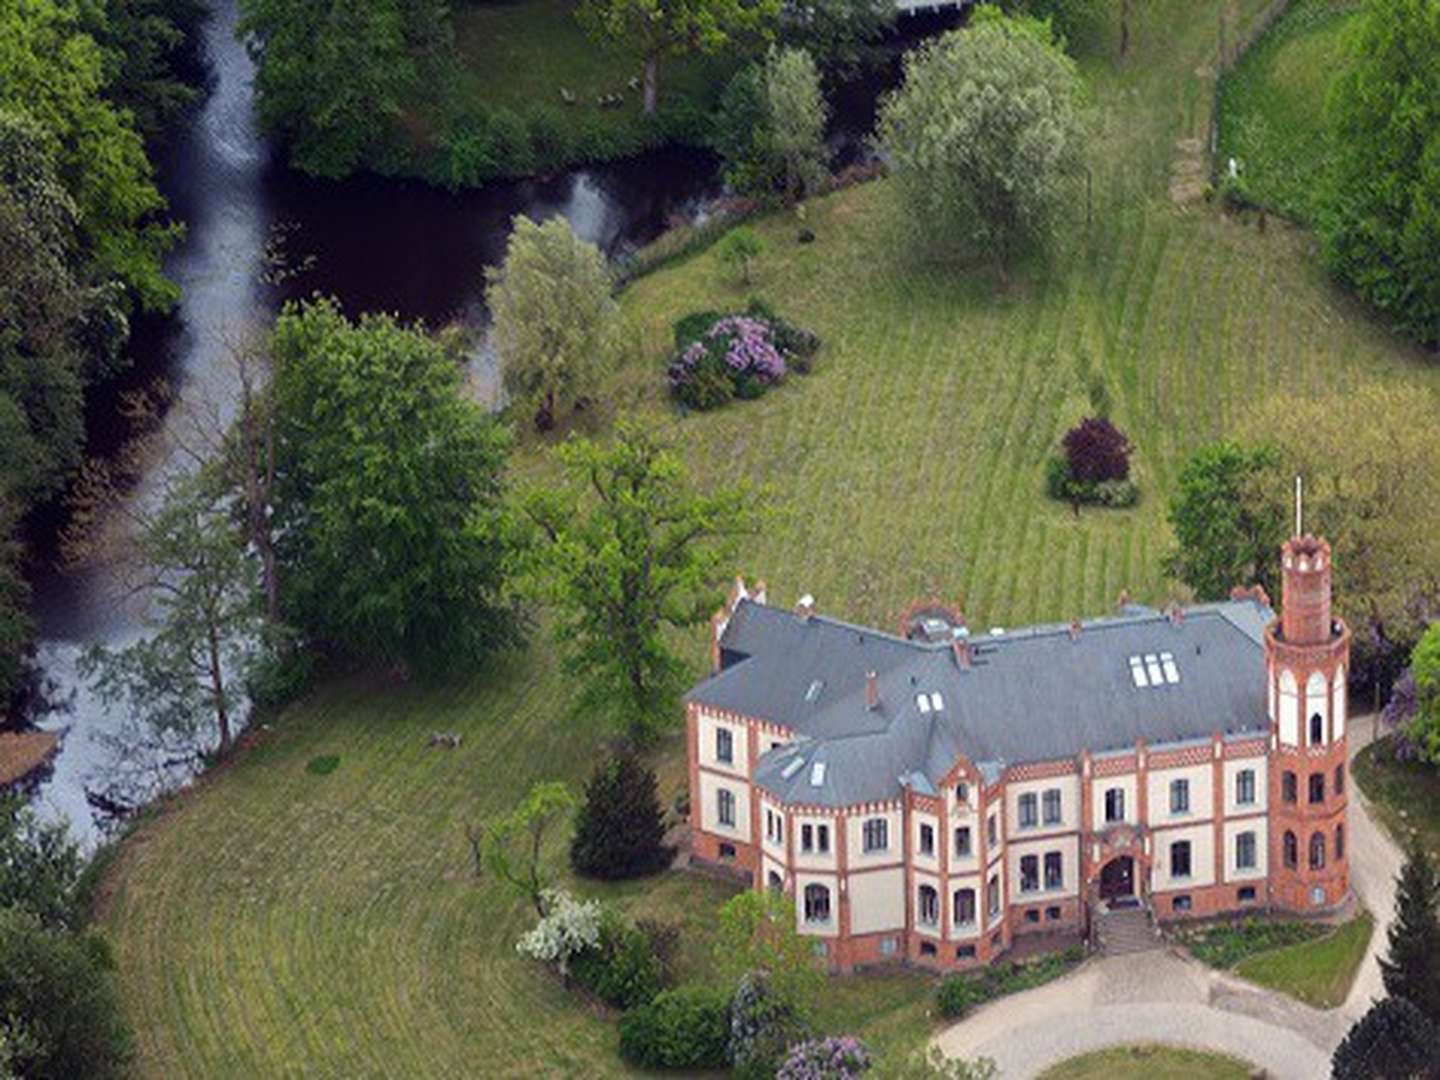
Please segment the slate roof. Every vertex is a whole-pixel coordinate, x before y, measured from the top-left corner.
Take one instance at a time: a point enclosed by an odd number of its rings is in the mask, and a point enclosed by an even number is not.
[[[993,775],[1008,765],[1073,758],[1087,748],[1094,752],[1130,747],[1142,738],[1151,746],[1223,735],[1259,734],[1266,730],[1263,632],[1274,612],[1253,600],[1193,606],[1177,622],[1153,609],[1130,606],[1116,616],[1084,621],[1077,639],[1064,624],[970,636],[973,661],[968,670],[959,664],[950,645],[907,640],[818,615],[803,616],[742,598],[721,637],[722,670],[693,688],[686,700],[783,725],[796,733],[798,741],[761,756],[755,782],[788,803],[836,807],[897,798],[905,786],[933,789],[961,755]],[[1132,678],[1130,657],[1171,653],[1179,681],[1138,688]],[[877,672],[879,707],[865,706],[865,672]],[[941,708],[922,711],[916,698],[938,694]],[[812,784],[816,762],[824,762],[823,783]]]

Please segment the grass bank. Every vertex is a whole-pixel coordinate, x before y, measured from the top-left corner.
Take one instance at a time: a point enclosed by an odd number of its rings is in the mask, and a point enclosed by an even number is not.
[[[1233,157],[1240,166],[1239,188],[1248,199],[1300,222],[1312,220],[1317,185],[1325,165],[1328,138],[1325,120],[1325,103],[1329,86],[1344,62],[1344,37],[1360,6],[1355,0],[1298,0],[1246,54],[1222,81],[1220,98],[1219,159],[1223,164]]]
[[[1148,1044],[1140,1044],[1095,1052],[1055,1065],[1041,1074],[1041,1080],[1245,1080],[1253,1074],[1250,1066],[1236,1058],[1200,1051]]]
[[[794,219],[777,217],[756,225],[770,249],[758,262],[756,291],[826,339],[819,370],[756,401],[681,419],[658,385],[672,320],[688,311],[746,299],[706,253],[636,282],[623,297],[646,348],[646,363],[623,371],[609,400],[675,441],[704,480],[746,476],[767,486],[775,523],[746,547],[739,571],[766,576],[779,603],[811,591],[827,613],[888,626],[908,599],[931,592],[960,599],[973,625],[1009,625],[1108,610],[1123,587],[1138,598],[1164,602],[1165,501],[1185,454],[1226,431],[1259,395],[1320,393],[1372,378],[1435,381],[1419,354],[1398,344],[1325,283],[1308,258],[1306,236],[1283,228],[1259,234],[1200,207],[1176,208],[1167,193],[1176,142],[1208,132],[1211,88],[1200,73],[1215,51],[1213,12],[1184,0],[1136,4],[1131,52],[1116,63],[1113,26],[1105,53],[1083,61],[1098,106],[1094,226],[1070,260],[997,286],[991,277],[910,265],[886,240],[884,183],[847,190],[810,208],[816,244],[796,245]],[[614,1029],[513,951],[530,920],[523,905],[472,870],[463,826],[504,812],[534,779],[582,780],[600,748],[601,735],[567,717],[573,689],[545,644],[532,649],[445,683],[397,685],[360,679],[328,684],[285,712],[252,750],[140,827],[111,874],[102,925],[115,945],[126,1008],[137,1029],[140,1076],[604,1076],[619,1073]],[[1076,516],[1043,497],[1043,459],[1086,404],[1081,368],[1104,373],[1119,421],[1138,445],[1139,506]],[[928,1032],[934,980],[903,974],[832,980],[818,1009],[825,1029],[857,1033],[886,1052],[918,1043]],[[703,969],[706,929],[727,889],[692,876],[667,875],[642,884],[584,890],[687,925],[689,970]],[[666,799],[684,782],[678,738],[658,754]],[[428,749],[434,730],[460,732],[460,750]],[[328,775],[306,771],[314,757],[340,758]],[[704,646],[699,632],[686,642],[699,672]],[[520,472],[544,469],[538,453],[525,452]]]
[[[1296,998],[1318,1008],[1334,1008],[1343,1003],[1348,994],[1374,929],[1374,920],[1368,912],[1362,911],[1359,915],[1317,939],[1259,953],[1241,960],[1234,968],[1236,974],[1248,980]]]
[[[1440,860],[1440,769],[1420,762],[1395,760],[1391,740],[1384,738],[1372,742],[1357,755],[1353,764],[1353,774],[1380,820],[1403,850],[1417,844]]]

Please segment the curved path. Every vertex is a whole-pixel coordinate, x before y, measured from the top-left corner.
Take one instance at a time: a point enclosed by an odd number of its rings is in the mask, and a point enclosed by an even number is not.
[[[1351,883],[1356,896],[1377,918],[1377,927],[1346,1002],[1335,1010],[1320,1010],[1206,967],[1178,951],[1162,950],[1097,959],[1057,982],[991,1003],[937,1036],[935,1042],[948,1056],[993,1058],[1005,1080],[1031,1077],[1070,1057],[1116,1045],[1147,1041],[1227,1053],[1266,1069],[1272,1077],[1311,1080],[1328,1075],[1330,1055],[1351,1025],[1383,991],[1377,959],[1393,907],[1393,884],[1401,863],[1399,851],[1371,816],[1362,794],[1351,784],[1349,817]],[[1350,750],[1352,757],[1370,741],[1373,726],[1370,717],[1354,718]]]

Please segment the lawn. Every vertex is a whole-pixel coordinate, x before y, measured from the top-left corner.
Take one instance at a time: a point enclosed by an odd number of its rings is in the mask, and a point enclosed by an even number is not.
[[[1146,1044],[1103,1050],[1071,1059],[1052,1067],[1041,1075],[1041,1080],[1245,1080],[1253,1074],[1249,1066],[1235,1058],[1193,1050]]]
[[[1322,938],[1256,954],[1241,961],[1233,968],[1236,974],[1248,980],[1294,997],[1318,1008],[1334,1008],[1345,1001],[1374,929],[1374,921],[1370,913],[1363,912]]]
[[[1220,161],[1235,157],[1241,168],[1241,188],[1250,199],[1301,222],[1311,220],[1316,189],[1326,158],[1325,100],[1330,83],[1345,62],[1344,37],[1360,5],[1353,0],[1297,0],[1221,82]]]
[[[671,320],[691,309],[744,300],[707,253],[634,283],[624,298],[647,352],[608,397],[677,442],[705,480],[744,476],[764,486],[772,524],[746,547],[737,570],[766,577],[779,603],[812,591],[826,613],[889,626],[907,600],[929,591],[960,599],[974,626],[1008,625],[1110,610],[1120,589],[1156,603],[1166,600],[1164,503],[1185,454],[1228,430],[1258,396],[1343,389],[1367,378],[1436,381],[1421,355],[1398,344],[1323,280],[1305,234],[1281,228],[1260,234],[1201,206],[1173,207],[1167,189],[1177,141],[1206,133],[1216,21],[1206,5],[1159,0],[1141,6],[1129,56],[1086,59],[1097,108],[1094,229],[1050,271],[994,278],[911,267],[884,237],[885,185],[857,187],[810,207],[816,244],[795,245],[793,218],[758,223],[770,250],[757,263],[757,291],[826,339],[819,371],[758,400],[682,420],[661,398],[658,383]],[[565,1075],[615,1074],[614,1029],[513,951],[529,919],[523,904],[472,872],[464,824],[499,814],[536,778],[583,779],[603,737],[567,713],[572,691],[543,640],[526,652],[436,686],[355,679],[326,685],[275,719],[258,746],[144,823],[115,866],[101,924],[114,944],[143,1077]],[[1043,459],[1084,407],[1083,368],[1105,374],[1119,422],[1135,440],[1142,502],[1132,510],[1072,514],[1042,496]],[[934,981],[913,974],[834,980],[818,1011],[827,1030],[852,1030],[885,1051],[915,1044],[927,1033]],[[706,929],[727,888],[685,874],[604,890],[630,909],[685,921],[688,970],[703,972]],[[658,753],[667,801],[684,779],[678,736]],[[462,734],[460,750],[426,748],[435,730]],[[699,672],[704,642],[699,631],[685,642]],[[532,446],[518,464],[525,475],[543,468]],[[338,757],[328,773],[306,770],[312,759]]]
[[[1357,754],[1353,767],[1353,775],[1383,823],[1402,848],[1417,843],[1440,861],[1440,768],[1413,761],[1397,761],[1391,756],[1389,739],[1379,739]]]

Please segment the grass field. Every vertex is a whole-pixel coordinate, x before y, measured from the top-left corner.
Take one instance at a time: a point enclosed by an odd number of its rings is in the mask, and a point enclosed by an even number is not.
[[[1222,81],[1219,156],[1222,162],[1234,157],[1241,165],[1241,187],[1249,199],[1301,222],[1311,220],[1317,182],[1324,168],[1327,142],[1325,104],[1328,87],[1345,59],[1344,36],[1359,6],[1356,0],[1297,0]]]
[[[1440,863],[1440,770],[1423,763],[1396,761],[1391,754],[1389,741],[1381,739],[1371,743],[1355,758],[1353,774],[1382,822],[1403,849],[1417,843]]]
[[[1193,1050],[1143,1044],[1100,1051],[1062,1062],[1041,1074],[1041,1080],[1246,1080],[1251,1074],[1250,1067],[1237,1059]]]
[[[1397,344],[1322,280],[1303,233],[1274,228],[1261,235],[1201,207],[1175,208],[1166,193],[1177,140],[1204,137],[1211,88],[1201,74],[1214,52],[1212,12],[1183,0],[1142,4],[1129,57],[1086,60],[1097,106],[1094,227],[1068,259],[998,287],[991,277],[914,269],[884,240],[885,186],[855,188],[811,207],[815,245],[793,244],[793,219],[760,223],[770,249],[757,266],[757,291],[826,339],[820,370],[757,401],[682,420],[662,401],[657,384],[670,321],[687,310],[740,300],[707,254],[635,283],[624,298],[647,346],[647,364],[626,370],[611,400],[648,418],[707,480],[744,475],[767,487],[773,526],[747,546],[739,570],[767,578],[779,603],[812,591],[829,614],[888,625],[904,603],[924,591],[959,598],[974,625],[1014,624],[1108,610],[1120,589],[1163,602],[1164,502],[1186,453],[1227,430],[1260,395],[1341,390],[1367,378],[1436,381],[1421,356]],[[523,905],[472,873],[463,825],[505,810],[535,778],[582,779],[603,737],[567,716],[571,689],[540,642],[526,652],[441,685],[392,685],[358,679],[325,686],[277,718],[256,748],[144,823],[117,862],[101,922],[114,944],[144,1077],[590,1075],[618,1073],[614,1028],[514,954],[514,940],[529,921]],[[1042,497],[1042,461],[1084,404],[1082,365],[1105,373],[1118,420],[1136,442],[1142,501],[1134,510],[1071,514]],[[835,979],[819,1009],[824,1028],[857,1032],[885,1052],[917,1042],[927,1032],[932,982],[917,975]],[[726,888],[689,876],[602,890],[632,910],[683,919],[689,933],[688,970],[703,972],[706,928]],[[683,780],[678,737],[658,754],[666,799]],[[426,749],[434,730],[461,732],[461,750]],[[309,761],[338,756],[329,774],[306,771]],[[698,672],[703,645],[698,633],[688,641]],[[532,448],[520,470],[541,469]]]
[[[1318,1008],[1334,1008],[1345,1001],[1375,926],[1371,914],[1363,912],[1319,939],[1273,950],[1248,957],[1234,967],[1236,974],[1251,981],[1292,996]]]

